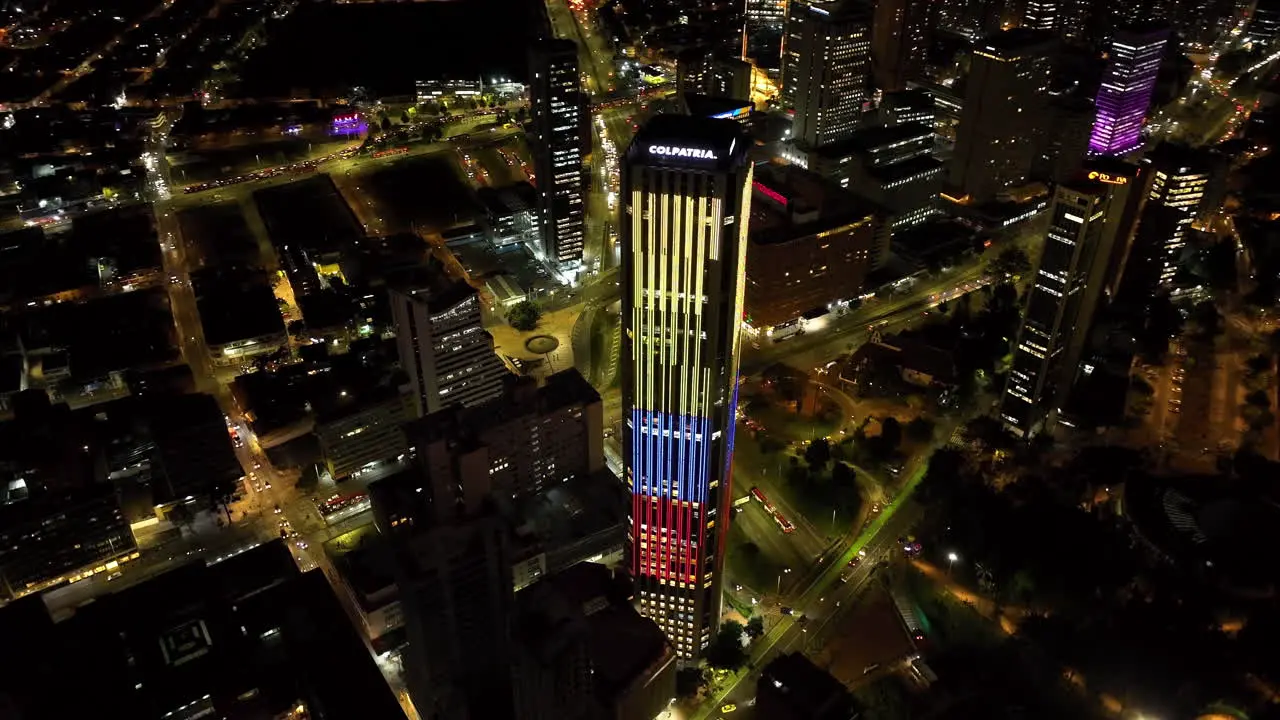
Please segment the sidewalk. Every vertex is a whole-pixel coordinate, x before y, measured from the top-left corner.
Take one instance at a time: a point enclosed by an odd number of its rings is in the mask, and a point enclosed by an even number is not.
[[[1007,635],[1016,635],[1019,623],[1032,613],[1026,608],[1013,605],[1001,605],[966,588],[950,577],[946,571],[920,559],[911,560],[912,567],[939,586],[955,599],[971,608],[986,619],[997,623]]]

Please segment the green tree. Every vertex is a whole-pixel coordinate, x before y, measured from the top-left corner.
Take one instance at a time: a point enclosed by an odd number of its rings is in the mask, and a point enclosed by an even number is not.
[[[686,699],[690,699],[696,696],[706,683],[705,670],[695,667],[688,667],[677,670],[676,675],[676,697]]]
[[[880,434],[878,437],[876,453],[882,457],[889,457],[897,450],[901,443],[903,434],[901,423],[895,417],[886,417],[881,422]]]
[[[831,476],[832,483],[837,486],[847,487],[852,486],[856,479],[856,473],[849,465],[843,462],[835,462],[832,467]]]
[[[923,503],[946,507],[961,489],[965,476],[965,457],[963,451],[954,447],[946,447],[935,451],[930,457],[927,469],[915,495]]]
[[[1245,395],[1245,402],[1250,406],[1265,410],[1269,409],[1271,405],[1270,399],[1267,393],[1261,390],[1256,390]]]
[[[732,670],[740,667],[746,662],[746,654],[742,645],[743,625],[735,621],[727,621],[722,623],[720,629],[707,648],[706,658],[709,665],[713,667]]]
[[[824,468],[831,458],[831,450],[829,441],[824,438],[819,438],[810,442],[805,451],[805,460],[813,470],[818,470]]]
[[[764,625],[764,620],[763,616],[755,615],[748,620],[745,629],[746,634],[753,640],[757,639],[763,635],[765,630]]]
[[[524,300],[514,305],[508,312],[506,317],[509,324],[514,328],[521,331],[530,331],[536,328],[541,315],[539,308],[532,301]]]
[[[1031,264],[1026,252],[1013,244],[1002,249],[996,257],[988,263],[988,273],[998,278],[1002,278],[1020,275],[1031,270]]]
[[[789,467],[786,473],[787,481],[797,486],[803,486],[809,481],[809,469],[797,463]]]
[[[759,444],[762,453],[767,455],[779,452],[786,447],[785,443],[770,435],[765,434],[759,438]]]
[[[400,122],[403,124],[409,124],[410,120],[407,110],[403,111],[400,117]]]
[[[1213,301],[1205,300],[1195,305],[1192,311],[1192,318],[1200,330],[1200,338],[1206,342],[1210,342],[1224,332],[1223,318]]]
[[[319,479],[317,467],[312,463],[308,463],[302,470],[295,486],[299,491],[308,492],[318,487]]]
[[[891,417],[881,420],[881,436],[895,451],[902,443],[902,423]]]
[[[1253,374],[1259,374],[1267,372],[1272,369],[1272,359],[1270,355],[1266,354],[1258,354],[1250,357],[1246,362],[1249,371]]]
[[[383,117],[380,123],[380,128],[384,133],[390,130],[392,124],[390,118],[386,117]]]
[[[194,517],[189,507],[184,503],[179,503],[169,510],[168,517],[170,522],[182,528],[190,530],[194,522]]]
[[[229,505],[234,496],[235,487],[233,483],[214,481],[207,487],[207,495],[210,501],[211,506],[215,511],[221,508],[226,516],[228,524],[232,521]]]
[[[905,430],[906,437],[915,442],[923,443],[931,440],[934,432],[935,426],[934,422],[922,416],[917,416],[907,423]]]
[[[912,717],[911,710],[911,697],[895,676],[891,675],[857,690],[855,696],[864,708],[861,717],[867,720],[901,720]]]

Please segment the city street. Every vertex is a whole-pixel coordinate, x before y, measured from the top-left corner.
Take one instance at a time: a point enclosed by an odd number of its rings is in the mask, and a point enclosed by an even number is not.
[[[731,703],[739,707],[735,717],[749,720],[755,717],[752,707],[759,671],[777,656],[793,652],[805,652],[821,646],[828,634],[838,626],[837,620],[854,605],[852,600],[867,588],[877,570],[877,563],[889,557],[898,537],[908,532],[919,516],[918,506],[904,500],[890,505],[869,527],[849,543],[843,543],[835,561],[822,566],[821,574],[800,591],[792,595],[790,615],[778,615],[777,621],[766,627],[766,634],[751,647],[748,665],[689,717],[695,720],[718,717],[720,707]],[[840,577],[853,557],[865,549],[866,555],[853,570],[848,582],[841,582]],[[906,498],[923,475],[923,468],[899,497]]]

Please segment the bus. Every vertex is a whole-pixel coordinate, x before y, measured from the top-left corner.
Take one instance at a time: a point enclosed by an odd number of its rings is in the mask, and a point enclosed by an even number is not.
[[[781,342],[792,337],[803,334],[804,330],[802,319],[797,318],[793,320],[784,322],[774,326],[768,330],[768,335],[773,342]]]
[[[763,505],[767,512],[771,514],[776,513],[776,510],[767,498],[767,496],[757,487],[753,487],[750,492],[751,496]]]
[[[795,530],[795,526],[780,513],[775,510],[771,515],[784,534],[792,534]]]

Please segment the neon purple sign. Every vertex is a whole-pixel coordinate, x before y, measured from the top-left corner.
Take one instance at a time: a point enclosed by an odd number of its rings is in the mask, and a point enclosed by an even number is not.
[[[362,134],[368,131],[368,126],[359,113],[352,113],[350,114],[335,116],[332,121],[331,130],[331,135],[341,135],[346,136]]]

